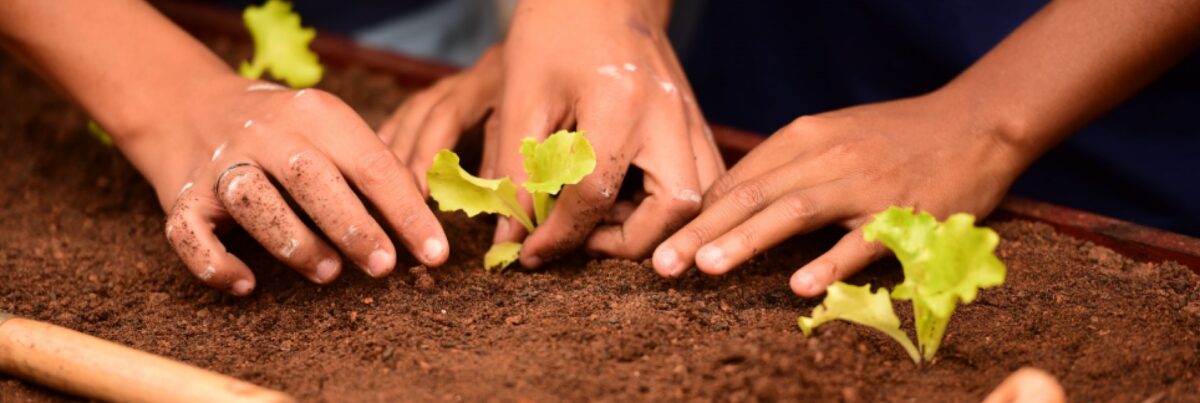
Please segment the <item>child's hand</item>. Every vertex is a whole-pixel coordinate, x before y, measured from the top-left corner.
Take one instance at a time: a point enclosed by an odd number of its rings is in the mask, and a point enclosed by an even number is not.
[[[830,283],[850,276],[886,252],[880,244],[865,241],[859,228],[890,205],[911,206],[942,218],[954,212],[969,212],[981,217],[992,211],[1021,170],[1037,155],[1009,141],[1007,128],[983,117],[987,115],[971,108],[969,102],[935,93],[929,96],[861,106],[797,119],[748,154],[715,183],[704,198],[704,212],[657,248],[653,257],[654,270],[664,277],[677,277],[694,264],[705,274],[721,275],[795,234],[808,232],[834,223],[851,230],[834,247],[796,272],[789,283],[796,295],[812,297],[821,294]]]
[[[543,139],[558,128],[572,127],[585,131],[598,156],[595,171],[578,184],[564,189],[548,219],[525,240],[520,262],[531,269],[587,243],[589,251],[620,257],[639,258],[646,256],[656,244],[700,211],[700,196],[724,168],[686,79],[663,32],[668,7],[660,2],[530,0],[519,5],[502,52],[503,84],[496,129],[487,134],[482,175],[495,177],[510,176],[517,184],[524,181],[523,157],[518,151],[523,137]],[[610,211],[630,164],[643,169],[647,196],[622,224],[596,227]],[[524,228],[511,219],[502,219],[496,233],[496,241],[516,240],[524,236]],[[521,192],[522,202],[529,206],[529,197]]]
[[[493,45],[471,68],[440,80],[432,86],[417,93],[405,100],[379,131],[379,135],[416,176],[423,193],[428,194],[425,175],[438,151],[453,148],[463,132],[477,124],[495,105],[501,83],[502,66],[500,62],[501,45]]]
[[[0,40],[71,97],[112,134],[115,144],[155,188],[168,217],[165,229],[167,238],[190,270],[210,286],[241,296],[255,288],[254,274],[238,258],[228,253],[214,232],[235,221],[279,259],[313,281],[324,284],[334,279],[344,267],[335,247],[374,276],[386,275],[396,265],[396,248],[354,192],[363,195],[420,261],[433,266],[444,262],[449,252],[446,238],[408,172],[356,113],[334,96],[315,90],[296,91],[238,77],[218,58],[144,2],[41,1],[29,0],[4,3],[7,11],[0,14]],[[302,222],[276,187],[277,182],[335,245],[329,245]]]
[[[315,283],[325,284],[337,277],[343,266],[338,250],[373,277],[385,276],[395,268],[397,252],[391,240],[356,194],[355,190],[373,204],[379,215],[423,264],[440,265],[449,255],[445,234],[422,198],[411,175],[355,112],[333,95],[317,90],[294,91],[270,84],[233,78],[225,82],[211,83],[212,92],[197,95],[173,121],[132,136],[121,147],[146,170],[158,172],[152,178],[165,178],[153,183],[167,212],[166,235],[189,269],[206,284],[242,296],[252,291],[256,280],[248,267],[226,250],[214,233],[232,222],[241,226],[273,255]],[[280,190],[285,191],[333,244],[311,230],[290,207]]]

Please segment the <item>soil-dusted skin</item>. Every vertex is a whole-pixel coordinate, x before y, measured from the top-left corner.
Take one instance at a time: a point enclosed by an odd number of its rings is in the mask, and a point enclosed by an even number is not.
[[[260,283],[252,297],[237,299],[202,286],[173,253],[163,235],[163,216],[148,185],[115,153],[84,133],[85,116],[10,58],[0,60],[0,288],[0,310],[61,325],[291,393],[305,401],[464,401],[697,400],[746,401],[977,401],[1017,367],[1036,366],[1058,376],[1073,401],[1200,401],[1200,279],[1182,266],[1137,264],[1111,251],[1056,234],[1047,226],[1025,222],[992,223],[1002,236],[999,254],[1009,267],[1008,282],[957,311],[937,360],[917,369],[896,344],[865,327],[837,322],[821,327],[811,339],[801,335],[794,322],[818,302],[793,297],[786,287],[789,274],[837,239],[833,231],[793,240],[726,277],[712,278],[693,273],[676,282],[656,278],[646,263],[572,256],[539,272],[483,273],[479,263],[491,237],[491,220],[442,215],[454,253],[444,268],[402,270],[379,282],[351,269],[331,286],[318,287],[278,264],[244,233],[225,237],[257,273]],[[390,79],[355,70],[331,70],[321,86],[341,96],[376,125],[405,94]],[[0,401],[55,401],[69,398],[0,374]],[[892,287],[900,278],[898,266],[888,259],[850,281]],[[246,55],[225,42],[215,42],[224,55]],[[900,309],[906,328],[911,329],[911,311]]]

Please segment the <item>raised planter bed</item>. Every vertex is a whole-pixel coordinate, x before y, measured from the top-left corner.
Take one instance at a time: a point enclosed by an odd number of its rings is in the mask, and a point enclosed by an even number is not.
[[[0,159],[0,310],[62,325],[294,394],[305,401],[501,400],[914,400],[977,401],[1019,366],[1037,366],[1057,376],[1073,401],[1182,401],[1200,395],[1200,278],[1175,260],[1199,269],[1197,240],[1025,200],[1010,199],[991,222],[1004,238],[998,252],[1010,268],[1009,281],[956,314],[938,360],[917,369],[892,342],[865,328],[839,323],[826,325],[812,338],[802,337],[794,322],[819,302],[792,297],[785,282],[792,271],[833,243],[836,229],[796,238],[726,277],[712,278],[693,273],[678,281],[661,280],[644,263],[573,256],[544,270],[500,275],[482,273],[479,258],[490,242],[490,223],[453,214],[441,216],[452,241],[453,259],[442,269],[404,271],[379,282],[353,271],[326,288],[314,286],[278,264],[244,235],[233,233],[228,241],[258,273],[261,282],[254,296],[238,300],[204,288],[188,274],[162,237],[162,219],[151,190],[115,152],[97,143],[83,132],[84,115],[7,56],[0,62]],[[325,36],[316,45],[332,68],[322,87],[343,97],[374,126],[413,88],[453,70],[355,46]],[[235,15],[174,2],[163,8],[232,61],[248,54]],[[54,401],[66,397],[0,374],[0,401]],[[888,259],[849,281],[891,286],[900,279],[897,265]],[[716,135],[732,159],[757,141],[753,135],[721,128]]]

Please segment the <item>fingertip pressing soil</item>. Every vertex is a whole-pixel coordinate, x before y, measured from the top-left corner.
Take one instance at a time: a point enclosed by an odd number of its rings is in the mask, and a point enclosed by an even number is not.
[[[796,329],[796,316],[808,314],[819,301],[795,298],[786,287],[790,273],[832,245],[841,234],[829,230],[788,241],[730,275],[718,278],[692,273],[677,281],[660,280],[644,261],[595,260],[576,254],[536,272],[485,273],[479,264],[493,233],[489,220],[441,214],[453,251],[447,266],[426,269],[408,258],[392,276],[379,281],[351,271],[329,286],[315,286],[277,263],[245,234],[232,233],[223,240],[256,271],[259,287],[250,298],[232,298],[202,286],[184,267],[163,237],[163,217],[150,188],[114,150],[103,146],[85,133],[85,116],[7,56],[0,63],[0,197],[0,310],[57,324],[288,392],[305,401],[490,401],[669,400],[796,401],[978,401],[1010,373],[1023,366],[1036,366],[1058,377],[1073,401],[1200,401],[1200,278],[1178,264],[1139,264],[1107,249],[1055,233],[1049,226],[1023,221],[990,223],[1003,237],[998,253],[1010,269],[1006,285],[983,291],[976,303],[957,310],[936,361],[917,368],[895,343],[867,328],[839,322],[825,325],[807,339]],[[408,94],[389,78],[353,69],[330,69],[322,87],[344,98],[375,126]],[[72,398],[0,374],[0,401],[58,401]],[[890,258],[851,278],[850,283],[892,287],[901,279],[897,264]],[[245,48],[218,39],[212,46],[232,61],[245,54]],[[911,311],[897,304],[906,328],[911,328]]]

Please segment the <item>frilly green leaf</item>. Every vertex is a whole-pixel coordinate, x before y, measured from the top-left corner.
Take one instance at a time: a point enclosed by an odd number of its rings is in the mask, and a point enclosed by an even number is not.
[[[894,311],[886,289],[881,288],[874,293],[870,292],[870,285],[855,286],[840,282],[836,282],[827,288],[825,298],[822,304],[814,309],[811,317],[799,317],[798,322],[799,327],[806,336],[811,335],[813,329],[829,321],[842,320],[855,323],[876,329],[892,338],[900,344],[915,363],[920,363],[920,355],[910,339],[900,328],[900,321]]]
[[[264,72],[269,72],[272,76],[285,82],[293,88],[309,87],[319,82],[323,74],[323,68],[319,63],[317,55],[308,48],[309,44],[314,38],[316,33],[312,28],[301,28],[300,16],[292,11],[291,3],[281,0],[270,0],[258,7],[248,6],[243,13],[243,19],[253,38],[255,53],[253,59],[240,65],[239,72],[244,77],[255,79],[260,78]]]
[[[535,226],[516,199],[516,187],[508,177],[497,179],[482,179],[469,174],[459,165],[460,159],[453,151],[443,149],[437,154],[426,175],[431,197],[437,201],[442,211],[463,210],[469,217],[482,213],[493,213],[515,218],[530,232],[535,231]],[[544,222],[554,202],[552,196],[558,193],[564,185],[577,183],[595,169],[595,152],[581,132],[560,131],[551,135],[542,143],[532,139],[525,139],[520,149],[525,158],[525,166],[529,179],[523,186],[531,193],[539,223]],[[489,271],[494,268],[502,270],[518,259],[522,244],[513,242],[494,244],[484,256],[485,269]]]
[[[522,247],[522,243],[512,242],[504,242],[495,244],[485,253],[484,260],[484,268],[488,271],[495,269],[502,271],[509,265],[517,260]]]
[[[876,216],[873,222],[863,227],[864,236],[867,241],[879,241],[892,250],[902,265],[906,279],[892,291],[892,298],[899,300],[912,300],[919,344],[925,358],[930,359],[936,354],[947,324],[958,302],[969,303],[975,299],[979,289],[1003,284],[1006,273],[1005,265],[992,253],[1000,241],[998,236],[992,229],[975,227],[973,215],[962,213],[951,215],[944,223],[940,223],[928,212],[913,214],[913,208],[892,207]]]
[[[472,217],[480,213],[493,213],[515,218],[519,221],[531,232],[535,230],[524,210],[519,204],[516,197],[516,187],[509,178],[493,179],[484,179],[476,177],[461,168],[459,156],[449,150],[442,150],[435,157],[433,163],[427,173],[427,180],[431,197],[438,202],[439,209],[443,211],[461,210]]]
[[[535,214],[539,224],[547,218],[552,207],[553,200],[550,196],[557,195],[563,186],[578,183],[595,169],[596,161],[595,152],[582,131],[574,132],[562,130],[551,135],[541,143],[529,137],[523,140],[520,151],[524,157],[524,167],[529,179],[521,185],[531,194],[534,201]]]

